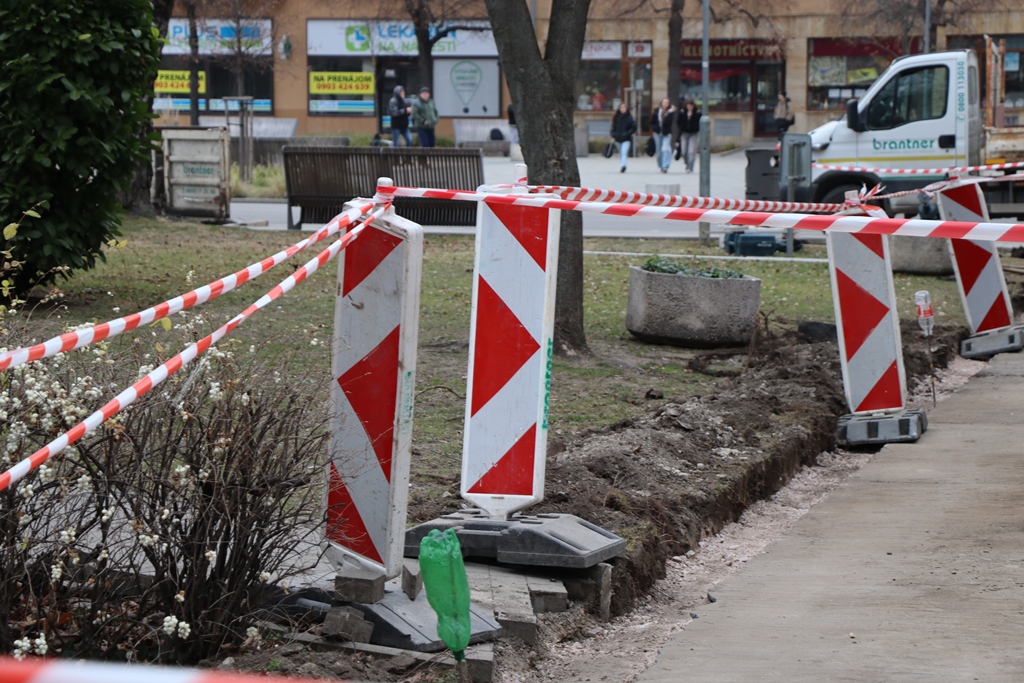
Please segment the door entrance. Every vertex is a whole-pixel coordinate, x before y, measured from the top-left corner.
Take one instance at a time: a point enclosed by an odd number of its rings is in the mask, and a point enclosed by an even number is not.
[[[774,109],[778,102],[778,95],[784,88],[784,63],[779,63],[755,64],[756,78],[756,90],[754,135],[760,137],[773,137],[779,135],[774,119]]]

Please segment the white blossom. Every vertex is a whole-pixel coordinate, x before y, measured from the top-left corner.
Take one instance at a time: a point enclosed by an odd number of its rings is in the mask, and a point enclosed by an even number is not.
[[[60,533],[60,539],[63,544],[68,545],[72,544],[76,539],[76,533],[75,529],[71,528],[64,529]]]
[[[58,562],[51,566],[51,580],[56,583],[59,583],[61,580],[63,572],[63,568],[62,564]]]
[[[25,658],[26,653],[30,653],[32,649],[32,642],[27,638],[22,638],[13,642],[15,647],[12,653],[16,660],[21,660]]]
[[[248,393],[243,393],[241,397],[240,396],[240,400],[243,406],[248,406],[250,401],[250,397],[249,397]]]
[[[259,631],[255,626],[251,626],[246,629],[245,635],[248,639],[253,639],[259,636]]]
[[[86,474],[82,474],[78,479],[76,483],[77,489],[82,492],[87,492],[91,490],[92,484],[92,479],[90,475]]]
[[[168,636],[173,636],[178,626],[178,619],[172,615],[164,617],[162,628]]]
[[[109,521],[113,515],[114,511],[114,507],[112,506],[102,510],[101,513],[101,522],[105,523]]]
[[[37,655],[42,656],[46,654],[48,650],[48,646],[45,638],[45,634],[41,633],[37,639],[33,642],[35,651]]]
[[[216,554],[214,550],[209,550],[204,553],[204,556],[207,562],[214,562],[216,559]]]
[[[180,591],[174,596],[174,600],[179,603],[183,603],[185,600],[185,593],[182,589],[182,591]]]
[[[191,631],[191,627],[188,623],[183,621],[178,624],[178,630],[177,628],[179,638],[183,639],[187,639],[190,635]]]
[[[259,576],[260,581],[267,582],[271,581],[271,575],[269,572],[263,571]]]

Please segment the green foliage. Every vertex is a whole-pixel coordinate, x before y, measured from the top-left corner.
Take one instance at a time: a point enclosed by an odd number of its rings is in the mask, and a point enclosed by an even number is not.
[[[734,270],[710,266],[702,268],[694,268],[677,261],[657,256],[649,258],[641,267],[647,271],[660,273],[675,274],[713,278],[743,278],[744,274]]]
[[[150,117],[148,104],[160,47],[149,0],[50,0],[42,4],[28,0],[9,0],[0,6],[0,129],[0,226],[17,221],[24,207],[48,200],[50,209],[41,217],[31,216],[21,224],[10,245],[15,256],[25,263],[16,287],[20,292],[65,273],[64,265],[73,270],[93,268],[104,244],[117,234],[119,222],[115,193],[128,187],[134,170],[148,159],[148,146],[141,134]]]

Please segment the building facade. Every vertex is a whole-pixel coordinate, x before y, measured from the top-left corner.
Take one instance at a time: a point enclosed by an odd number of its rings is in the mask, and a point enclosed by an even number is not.
[[[220,116],[233,105],[223,98],[242,94],[253,97],[257,116],[294,121],[296,134],[374,133],[388,128],[387,103],[396,85],[403,85],[412,97],[422,81],[415,33],[399,2],[280,0],[267,5],[266,17],[207,17],[199,26],[201,108],[206,116]],[[715,21],[711,22],[708,107],[715,145],[737,144],[777,135],[773,114],[779,93],[786,90],[796,119],[794,130],[808,130],[844,114],[846,101],[860,96],[897,56],[922,50],[921,35],[900,35],[868,14],[851,15],[846,0],[791,0],[787,3],[758,3],[753,0],[736,0],[721,8],[712,0]],[[607,135],[613,112],[620,102],[628,102],[645,131],[652,107],[667,93],[669,78],[678,78],[680,96],[701,100],[701,23],[699,2],[685,3],[679,74],[668,74],[668,0],[648,0],[624,9],[618,0],[593,0],[575,95],[577,125],[588,127],[592,136]],[[509,97],[482,1],[450,19],[460,27],[438,40],[433,49],[432,82],[441,120],[437,133],[451,136],[454,119],[505,118]],[[993,2],[991,7],[983,6],[956,19],[955,25],[938,27],[935,49],[970,47],[982,51],[984,34],[1007,40],[1005,116],[1008,124],[1024,123],[1024,10]],[[163,125],[188,123],[188,22],[177,14],[170,25],[157,87],[157,109]],[[527,0],[535,17],[536,40],[545,42],[551,0]]]

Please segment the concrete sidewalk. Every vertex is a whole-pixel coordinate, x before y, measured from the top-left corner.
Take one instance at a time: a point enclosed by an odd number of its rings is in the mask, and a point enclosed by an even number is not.
[[[645,681],[745,682],[750,681],[1024,681],[1024,391],[1024,354],[1001,355],[957,393],[929,412],[930,428],[917,444],[888,446],[739,573],[712,591],[718,601],[694,609],[699,616],[663,648],[656,663],[636,680]]]

